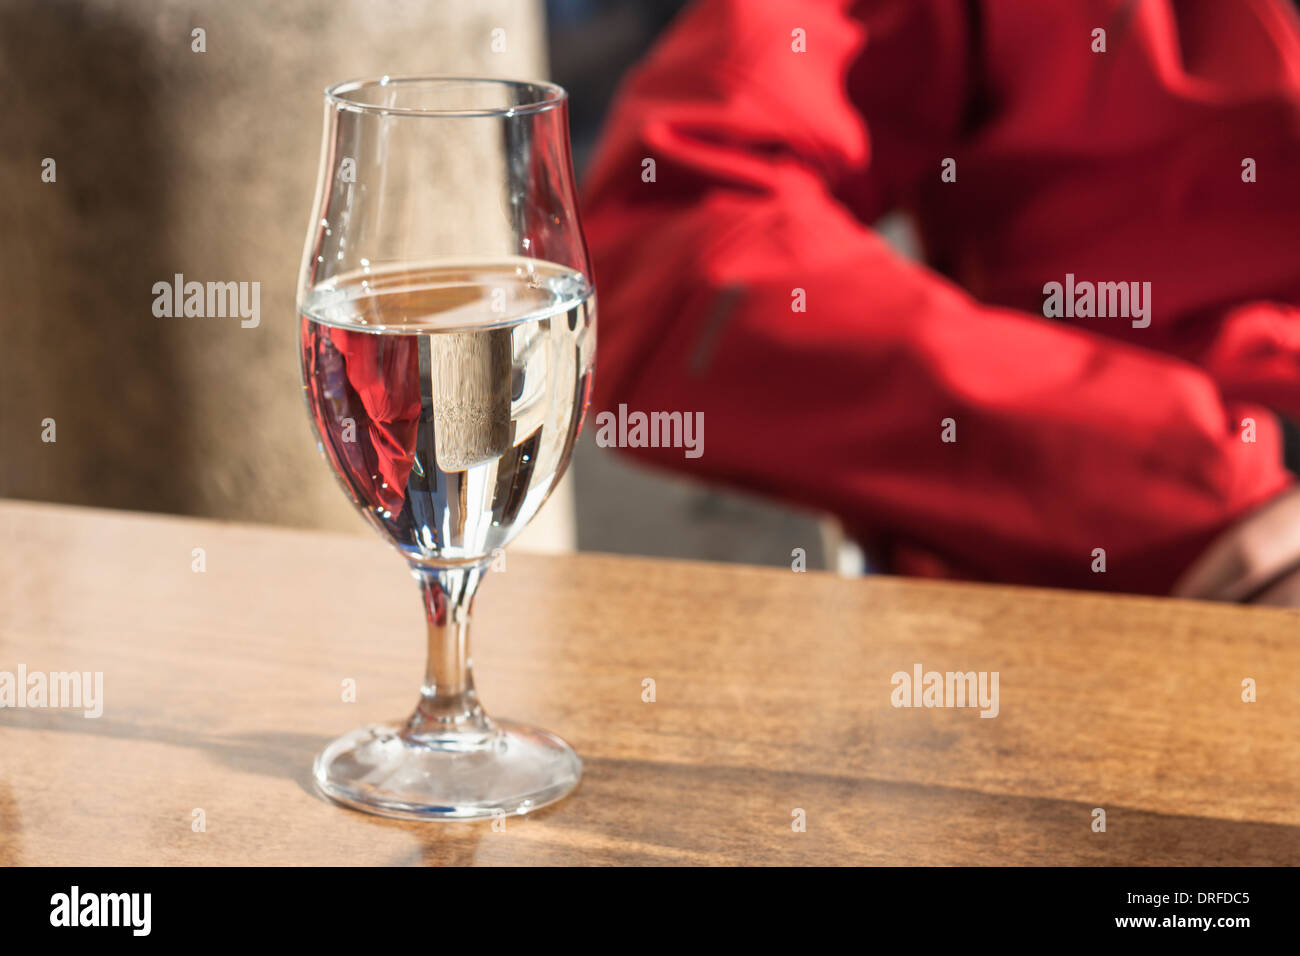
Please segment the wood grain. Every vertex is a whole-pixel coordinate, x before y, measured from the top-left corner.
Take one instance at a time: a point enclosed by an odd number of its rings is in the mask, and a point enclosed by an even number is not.
[[[1293,611],[878,578],[848,581],[823,574],[585,555],[564,557],[515,555],[484,583],[476,614],[475,665],[481,695],[491,713],[537,723],[566,737],[585,759],[585,780],[571,798],[496,831],[489,824],[417,824],[376,818],[336,807],[314,794],[307,776],[314,753],[339,732],[409,711],[422,670],[422,622],[414,582],[379,540],[45,505],[0,503],[0,670],[103,671],[105,711],[97,720],[69,710],[0,709],[0,864],[1292,864],[1300,862],[1300,615]],[[928,670],[999,671],[1000,714],[984,720],[972,709],[894,709],[890,676],[919,662]],[[1257,681],[1258,702],[1241,701],[1243,678]],[[1106,809],[1107,832],[1091,831],[1094,807]],[[343,680],[357,681],[357,703],[342,702]],[[205,549],[206,571],[192,571],[192,548]],[[806,812],[807,832],[791,829],[796,807]],[[642,701],[643,679],[655,680],[656,701]],[[194,809],[204,810],[206,832],[191,829]]]

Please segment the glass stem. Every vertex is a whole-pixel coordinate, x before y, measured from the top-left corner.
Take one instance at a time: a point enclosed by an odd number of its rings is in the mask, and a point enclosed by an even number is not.
[[[418,568],[412,570],[422,591],[428,631],[428,652],[426,673],[419,704],[407,724],[405,736],[436,746],[471,749],[487,745],[495,730],[477,700],[473,679],[469,645],[470,617],[474,597],[487,564],[438,569]]]

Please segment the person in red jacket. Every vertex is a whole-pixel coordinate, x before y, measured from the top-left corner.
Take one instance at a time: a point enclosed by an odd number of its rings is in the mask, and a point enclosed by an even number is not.
[[[700,0],[680,16],[622,86],[585,185],[585,221],[600,299],[601,342],[594,408],[703,412],[708,439],[697,459],[672,448],[628,449],[643,460],[833,513],[897,573],[1278,603],[1300,603],[1300,502],[1284,460],[1284,421],[1300,416],[1300,18],[1280,0],[866,0],[862,1]],[[907,211],[918,227],[927,266],[902,258],[871,226],[890,210]]]

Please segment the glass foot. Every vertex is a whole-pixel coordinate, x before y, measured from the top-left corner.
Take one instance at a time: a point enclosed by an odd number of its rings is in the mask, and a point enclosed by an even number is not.
[[[352,732],[332,742],[316,758],[312,775],[319,790],[335,801],[358,810],[402,819],[463,821],[526,813],[557,801],[573,790],[581,778],[582,763],[570,745],[551,733],[508,721],[491,721],[489,732],[472,737],[417,738],[402,724],[375,725]]]

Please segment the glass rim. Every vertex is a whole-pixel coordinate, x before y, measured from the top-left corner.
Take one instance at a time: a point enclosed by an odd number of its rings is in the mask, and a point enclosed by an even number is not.
[[[547,81],[525,80],[488,76],[469,76],[434,74],[412,74],[386,75],[344,81],[330,85],[324,89],[325,100],[338,108],[362,114],[443,117],[507,117],[544,112],[557,108],[567,101],[568,93],[563,87]],[[528,88],[538,91],[541,97],[534,97],[531,101],[509,106],[490,108],[477,107],[461,108],[394,106],[369,104],[348,98],[348,94],[371,88],[380,88],[409,83],[451,84],[455,83],[512,88],[517,91]]]

